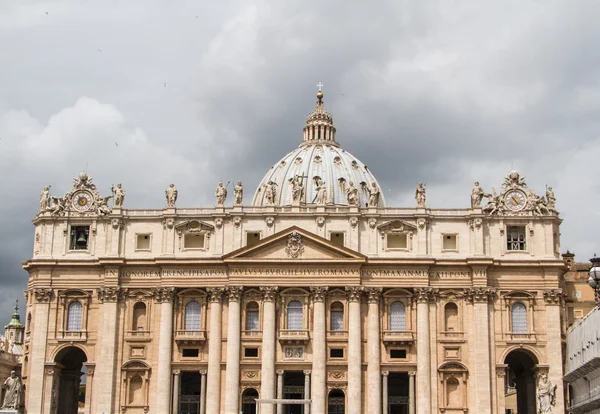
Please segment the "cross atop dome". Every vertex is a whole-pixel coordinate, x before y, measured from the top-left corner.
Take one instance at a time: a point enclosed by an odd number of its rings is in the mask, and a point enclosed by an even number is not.
[[[304,128],[304,135],[302,145],[322,143],[330,145],[338,145],[335,141],[335,134],[336,130],[333,124],[333,120],[332,115],[325,111],[322,99],[324,95],[322,91],[323,84],[320,82],[316,85],[318,88],[317,98],[318,98],[316,109],[307,117],[307,122]]]

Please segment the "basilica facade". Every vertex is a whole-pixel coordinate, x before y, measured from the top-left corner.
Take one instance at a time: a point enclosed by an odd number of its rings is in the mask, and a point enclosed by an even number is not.
[[[489,194],[477,183],[465,195],[465,209],[430,208],[425,185],[417,185],[414,207],[389,207],[371,170],[339,145],[332,116],[326,112],[319,92],[317,107],[307,118],[300,145],[270,168],[249,202],[245,202],[243,184],[217,186],[215,207],[191,208],[177,206],[177,185],[166,189],[164,210],[131,210],[126,207],[125,185],[112,188],[112,196],[103,196],[86,173],[79,174],[68,194],[54,198],[46,187],[40,198],[40,212],[34,220],[34,256],[23,265],[29,274],[22,374],[26,413],[83,413],[293,414],[538,413],[564,413],[563,336],[566,330],[563,275],[566,269],[560,255],[560,220],[552,188],[539,197],[516,170],[511,172]]]

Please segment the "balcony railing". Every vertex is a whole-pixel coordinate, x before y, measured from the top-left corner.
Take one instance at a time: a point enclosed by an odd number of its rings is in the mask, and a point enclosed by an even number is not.
[[[57,339],[60,341],[70,341],[68,342],[75,341],[73,342],[86,341],[87,339],[87,331],[82,330],[80,331],[59,331],[59,334]]]
[[[442,331],[439,336],[439,340],[447,342],[459,342],[464,341],[464,332],[454,331]]]
[[[415,331],[405,331],[387,330],[383,330],[383,342],[387,344],[391,344],[410,343],[414,342],[415,338]]]
[[[261,338],[262,336],[262,331],[260,330],[243,330],[242,332],[242,336],[245,338]]]
[[[141,330],[130,330],[126,331],[125,340],[131,342],[147,342],[151,340],[151,332],[147,330],[143,330],[139,329]]]
[[[509,332],[505,334],[505,340],[510,343],[535,342],[536,342],[537,338],[535,333],[515,333]]]
[[[344,330],[330,330],[328,331],[327,332],[327,336],[328,340],[335,341],[346,341],[348,338],[348,331]]]
[[[301,330],[282,329],[279,333],[279,341],[283,343],[301,343],[309,341],[309,331],[305,329]]]
[[[202,330],[176,330],[175,333],[175,339],[177,342],[188,343],[202,343],[206,341],[206,331]]]

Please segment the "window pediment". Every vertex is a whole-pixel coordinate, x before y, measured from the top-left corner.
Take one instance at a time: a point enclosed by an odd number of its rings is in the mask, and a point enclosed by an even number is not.
[[[175,226],[175,230],[179,233],[187,234],[191,234],[205,232],[212,232],[215,228],[210,224],[197,220],[191,220],[179,224]]]
[[[391,220],[393,221],[388,221],[381,224],[377,226],[378,230],[384,233],[398,233],[400,234],[413,232],[417,230],[417,226],[411,223],[405,221],[399,220]]]

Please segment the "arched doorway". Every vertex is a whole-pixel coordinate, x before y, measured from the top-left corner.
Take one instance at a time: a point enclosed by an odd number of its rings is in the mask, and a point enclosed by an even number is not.
[[[505,397],[507,409],[512,409],[515,414],[536,414],[536,386],[534,369],[538,362],[537,358],[532,353],[522,349],[509,352],[504,361],[508,368],[505,377]]]
[[[345,414],[345,395],[343,391],[338,389],[334,389],[329,392],[328,399],[328,414]]]
[[[60,372],[58,378],[58,386],[54,385],[58,391],[58,399],[57,412],[63,414],[77,414],[81,402],[82,407],[85,402],[85,387],[81,387],[83,363],[87,361],[87,356],[80,348],[72,346],[63,349],[56,355],[55,362],[59,364]]]
[[[242,414],[257,414],[257,404],[255,400],[258,398],[258,393],[256,389],[253,388],[249,388],[243,391],[242,398]]]

